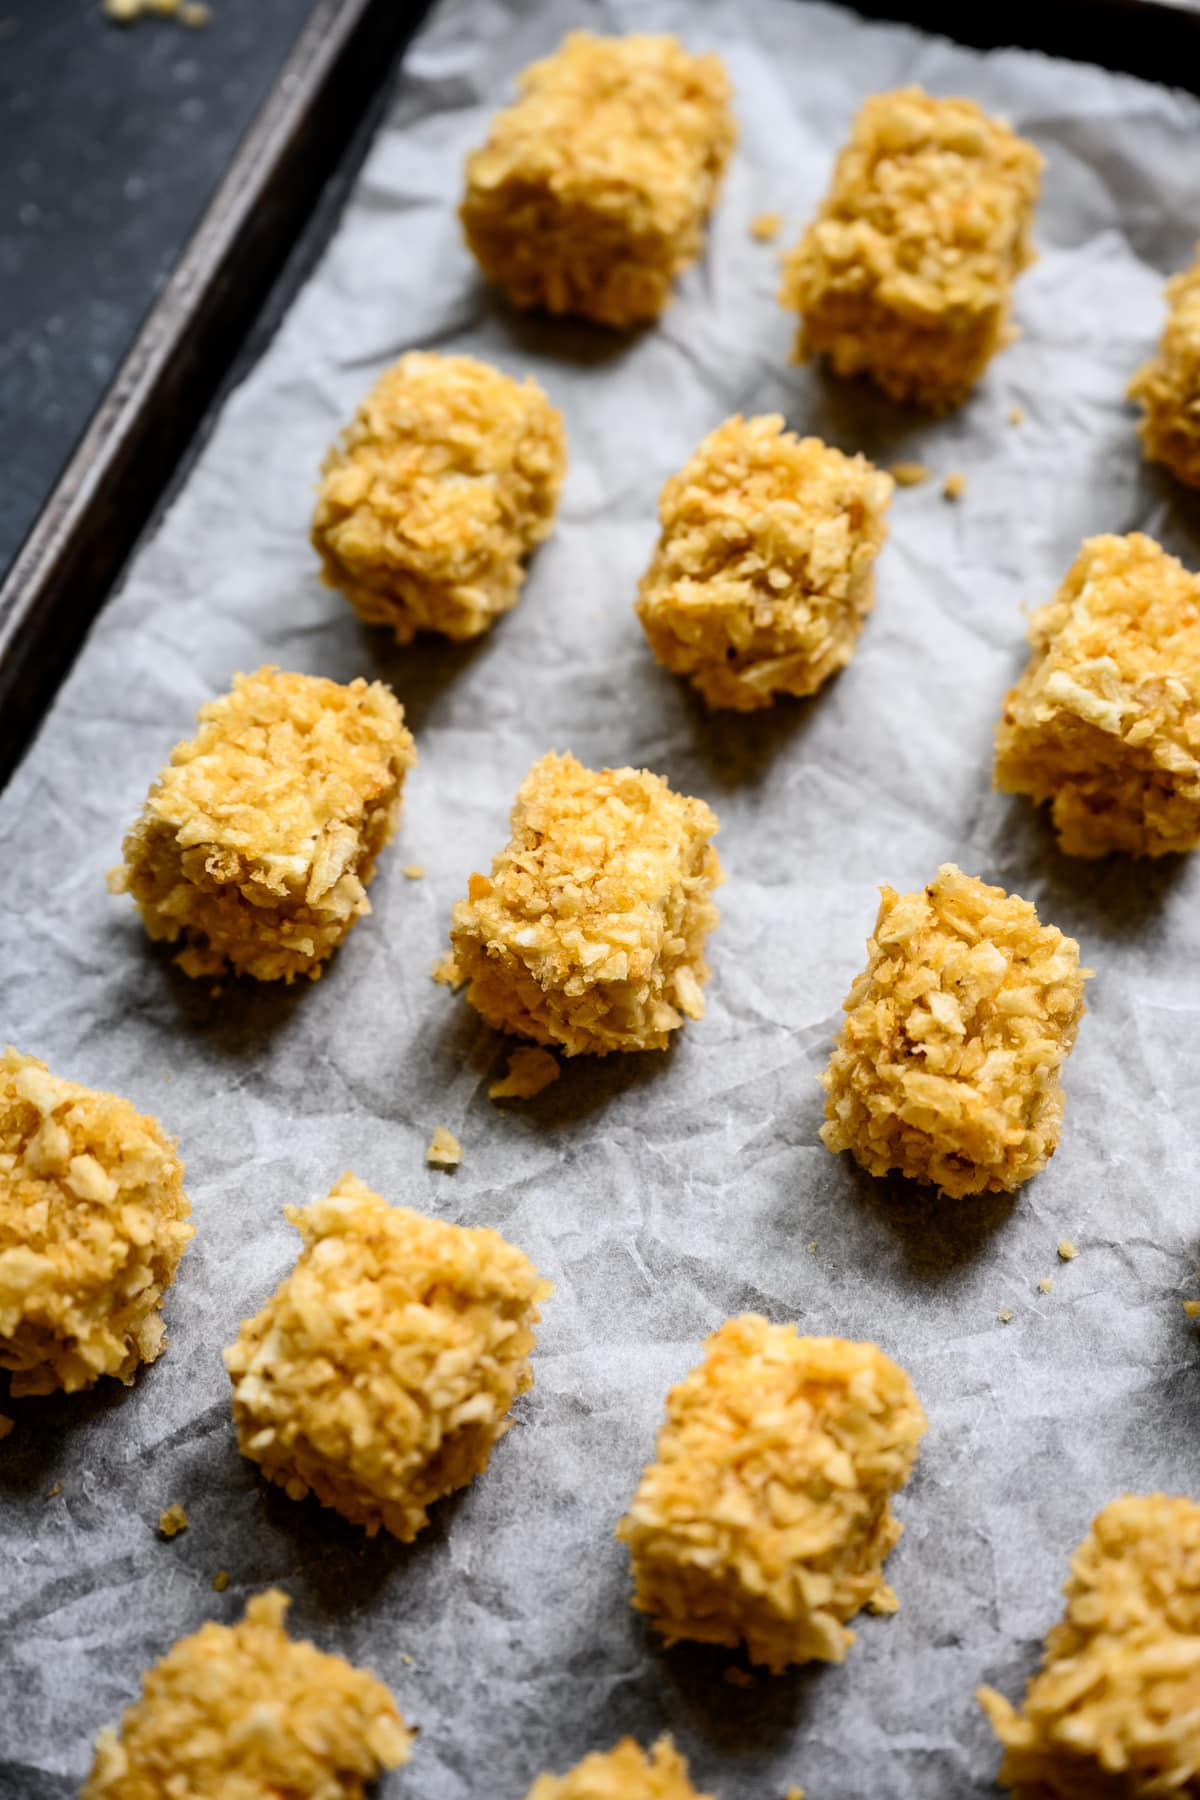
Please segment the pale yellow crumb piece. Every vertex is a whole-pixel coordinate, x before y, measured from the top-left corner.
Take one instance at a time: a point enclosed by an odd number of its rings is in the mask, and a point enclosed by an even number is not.
[[[812,1659],[841,1662],[854,1637],[844,1622],[877,1598],[894,1610],[895,1600],[883,1577],[883,1563],[902,1532],[889,1503],[909,1477],[927,1421],[907,1374],[872,1344],[800,1336],[794,1326],[775,1325],[755,1314],[732,1319],[706,1341],[704,1360],[667,1397],[667,1418],[658,1436],[657,1459],[648,1466],[617,1535],[630,1546],[637,1608],[647,1613],[669,1644],[684,1638],[745,1649],[751,1661],[775,1670]]]
[[[1033,904],[944,864],[924,891],[903,895],[885,885],[865,967],[844,1001],[846,1018],[821,1082],[827,1094],[821,1139],[832,1152],[850,1151],[866,1170],[877,1177],[894,1170],[956,1198],[984,1191],[1014,1191],[1043,1167],[1057,1146],[1065,1104],[1059,1073],[1073,1046],[1084,1007],[1084,982],[1092,971],[1080,968],[1078,944],[1054,927],[1041,924]]]
[[[1069,856],[1098,857],[1114,851],[1153,856],[1194,849],[1200,842],[1200,580],[1151,538],[1136,533],[1087,539],[1053,601],[1033,614],[1028,631],[1033,650],[1027,669],[1008,694],[996,735],[995,782],[1003,789],[1049,804],[1060,846]]]
[[[747,1690],[753,1686],[753,1677],[748,1671],[737,1665],[729,1665],[723,1672],[723,1679],[728,1685]]]
[[[1191,1319],[1200,1318],[1200,1300],[1188,1300],[1183,1303],[1185,1314]]]
[[[419,880],[424,878],[426,873],[424,865],[413,863],[403,865],[402,874],[409,880]]]
[[[445,1127],[436,1127],[426,1153],[426,1162],[445,1167],[455,1167],[461,1163],[463,1153],[461,1145],[455,1136]]]
[[[212,15],[211,8],[201,0],[183,0],[179,10],[180,21],[186,26],[193,29],[203,28],[211,22]]]
[[[326,584],[341,591],[365,622],[389,627],[400,645],[420,631],[432,631],[459,641],[477,637],[516,604],[524,580],[526,558],[551,531],[567,464],[563,420],[532,376],[520,382],[476,358],[413,351],[384,371],[325,460],[310,532]]]
[[[634,34],[607,38],[576,30],[552,54],[520,75],[518,102],[492,119],[487,143],[469,156],[460,215],[467,241],[485,274],[517,306],[586,317],[623,328],[652,319],[666,307],[674,280],[703,249],[706,218],[714,203],[736,136],[727,74],[717,55],[690,55],[674,37]]]
[[[167,1341],[160,1307],[193,1232],[176,1144],[153,1118],[139,1113],[128,1100],[54,1077],[43,1063],[9,1048],[0,1058],[0,1368],[12,1371],[12,1396],[86,1389],[107,1374],[130,1384],[140,1363],[155,1361]]]
[[[610,1752],[590,1754],[561,1778],[546,1773],[537,1778],[525,1800],[713,1800],[712,1796],[699,1794],[690,1781],[687,1762],[675,1748],[670,1737],[662,1737],[654,1745],[648,1755],[631,1737],[621,1740]]]
[[[122,24],[135,21],[146,9],[144,0],[103,0],[102,10],[106,18]]]
[[[140,1800],[169,1793],[243,1800],[286,1794],[358,1800],[383,1770],[397,1768],[409,1759],[411,1735],[388,1690],[371,1674],[306,1642],[290,1639],[282,1627],[289,1599],[276,1589],[251,1599],[241,1622],[230,1628],[211,1621],[179,1642],[143,1676],[141,1697],[127,1708],[118,1727],[102,1730],[80,1800]]]
[[[1018,426],[1024,422],[1025,414],[1023,409],[1019,406],[1015,406],[1010,409],[1008,416],[1008,423],[1013,426]]]
[[[928,466],[916,461],[901,461],[890,465],[889,473],[897,485],[904,488],[914,487],[922,484],[929,480],[931,472]]]
[[[220,1569],[213,1576],[212,1585],[213,1590],[219,1593],[226,1591],[230,1582],[230,1575],[228,1570]]]
[[[795,352],[799,360],[826,354],[839,376],[867,375],[895,399],[941,411],[962,401],[996,351],[1012,338],[1010,318],[1014,280],[1034,259],[1030,230],[1044,161],[1036,149],[966,98],[931,98],[916,86],[871,97],[863,105],[835,165],[831,188],[815,219],[787,259],[780,302],[802,316]]]
[[[233,1384],[233,1411],[240,1449],[294,1500],[314,1496],[372,1535],[382,1528],[409,1542],[427,1522],[429,1506],[485,1470],[494,1446],[509,1428],[512,1402],[533,1384],[529,1361],[540,1302],[552,1291],[521,1251],[491,1230],[462,1228],[388,1203],[348,1172],[321,1202],[284,1211],[305,1241],[297,1263],[255,1318],[247,1321],[224,1358]]]
[[[490,1084],[488,1090],[489,1098],[495,1100],[507,1098],[526,1099],[535,1097],[560,1077],[561,1069],[555,1057],[541,1046],[525,1046],[515,1050],[509,1058],[507,1071],[504,1077]]]
[[[170,1540],[187,1529],[189,1521],[185,1508],[180,1503],[171,1503],[161,1513],[158,1520],[158,1531],[163,1538]]]
[[[517,793],[509,844],[494,858],[490,877],[474,872],[451,917],[451,952],[438,978],[466,985],[466,999],[493,1027],[561,1049],[567,1055],[665,1049],[683,1020],[703,1017],[704,946],[719,915],[709,896],[722,877],[716,850],[708,842],[717,829],[717,818],[704,802],[676,793],[657,775],[629,768],[592,771],[570,756],[551,753],[533,766]]]
[[[1119,1794],[1133,1800],[1194,1792],[1200,1761],[1200,1713],[1196,1701],[1200,1624],[1200,1506],[1190,1499],[1126,1495],[1106,1506],[1094,1520],[1089,1536],[1071,1557],[1064,1618],[1049,1631],[1039,1672],[1029,1681],[1020,1713],[997,1691],[984,1686],[976,1694],[1005,1752],[998,1779],[1017,1794],[1083,1800]]]
[[[1200,487],[1200,253],[1188,269],[1172,277],[1167,286],[1168,316],[1157,354],[1138,371],[1129,388],[1129,397],[1141,403],[1145,414],[1139,426],[1146,459],[1166,464],[1182,482]]]
[[[960,471],[953,471],[945,477],[942,488],[943,496],[949,500],[956,500],[961,497],[965,490],[966,484],[966,475]]]
[[[810,1253],[815,1253],[818,1248],[818,1244],[816,1240],[810,1241],[807,1247]]]
[[[401,706],[385,684],[358,679],[346,685],[265,666],[252,675],[235,675],[232,690],[200,708],[195,737],[177,745],[123,844],[124,864],[110,876],[110,889],[133,895],[150,937],[184,945],[176,961],[192,977],[216,977],[230,969],[264,980],[318,977],[327,958],[370,907],[366,892],[399,815],[404,777],[417,759]]]
[[[667,481],[659,498],[660,537],[639,589],[636,609],[657,661],[693,683],[711,707],[747,711],[770,705],[778,695],[808,696],[849,661],[874,600],[874,564],[885,540],[893,481],[860,455],[848,456],[813,437],[798,439],[778,414],[745,419],[737,414],[710,434],[680,471]]]
[[[788,1790],[784,1800],[806,1800],[805,1791],[802,1787],[792,1786]]]
[[[450,987],[456,993],[466,980],[458,965],[452,948],[431,966],[431,979],[436,983]]]
[[[1046,1295],[1051,1294],[1053,1287],[1053,1277],[1044,1277],[1039,1281],[1037,1285],[1039,1293]]]
[[[401,1657],[402,1662],[407,1666],[413,1666],[414,1659],[410,1653],[403,1653]]]
[[[774,241],[778,236],[783,224],[783,215],[777,211],[766,211],[755,216],[750,223],[750,234],[756,241],[766,243]]]
[[[63,1492],[64,1483],[60,1480],[55,1482],[47,1492],[45,1496],[47,1500],[57,1497]]]
[[[1002,1309],[997,1315],[998,1321],[1004,1324],[1010,1323],[1013,1319],[1014,1315],[1011,1309]]]
[[[1060,1259],[1065,1262],[1075,1259],[1078,1254],[1077,1248],[1072,1240],[1065,1238],[1058,1243],[1057,1252]]]
[[[10,1435],[15,1428],[15,1420],[8,1415],[0,1414],[0,1441],[2,1441]]]

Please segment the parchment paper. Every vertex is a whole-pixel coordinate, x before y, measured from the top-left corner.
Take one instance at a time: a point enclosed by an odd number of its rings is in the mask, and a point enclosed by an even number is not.
[[[410,1768],[382,1784],[387,1797],[521,1800],[533,1777],[629,1733],[674,1732],[701,1787],[725,1800],[778,1800],[797,1782],[816,1800],[963,1800],[990,1794],[998,1755],[971,1693],[985,1679],[1017,1695],[1059,1606],[1067,1556],[1100,1506],[1123,1490],[1200,1493],[1197,1345],[1180,1303],[1195,1288],[1200,866],[1068,862],[1028,805],[990,793],[990,738],[1004,691],[1024,662],[1022,605],[1047,599],[1088,532],[1145,528],[1197,567],[1196,503],[1142,466],[1122,388],[1161,328],[1161,279],[1187,260],[1200,224],[1200,106],[1188,97],[1028,54],[981,54],[796,0],[447,0],[420,39],[335,242],[259,365],[231,400],[185,489],[101,620],[0,810],[0,1028],[59,1072],[130,1096],[179,1134],[198,1231],[166,1308],[171,1346],[131,1389],[8,1405],[17,1428],[0,1450],[0,1797],[45,1800],[77,1791],[96,1731],[134,1697],[142,1670],[206,1618],[235,1619],[249,1594],[278,1582],[294,1597],[293,1628],[379,1671],[422,1732]],[[666,1388],[696,1361],[704,1334],[741,1309],[880,1344],[909,1369],[932,1420],[889,1569],[903,1606],[895,1619],[865,1618],[846,1665],[731,1684],[729,1652],[658,1648],[628,1604],[627,1556],[612,1534],[652,1447]],[[558,1285],[539,1336],[535,1387],[488,1471],[407,1550],[281,1496],[237,1455],[220,1352],[294,1259],[282,1205],[317,1198],[347,1166],[391,1198],[510,1235]],[[103,884],[149,782],[204,700],[265,660],[331,676],[384,675],[407,705],[422,757],[363,922],[316,985],[192,984]],[[539,1100],[498,1111],[485,1095],[507,1046],[429,977],[455,899],[506,838],[510,800],[530,761],[554,745],[596,764],[643,763],[716,806],[726,871],[707,1013],[665,1056],[577,1060]],[[1015,1201],[946,1202],[867,1178],[820,1147],[818,1078],[875,914],[877,883],[921,886],[944,858],[1029,896],[1099,971],[1072,1062],[1061,1151]],[[513,317],[479,284],[454,220],[463,160],[520,67],[578,23],[674,30],[728,58],[743,134],[705,258],[657,329],[629,338]],[[1036,267],[1018,288],[1021,333],[965,410],[935,426],[787,362],[793,322],[775,306],[777,250],[751,241],[750,218],[779,207],[790,243],[819,199],[855,106],[870,92],[913,80],[1005,112],[1049,157]],[[897,494],[874,614],[852,666],[818,698],[751,718],[709,715],[652,660],[630,607],[654,538],[657,490],[707,430],[734,410],[775,411],[847,448],[967,474],[956,506],[933,483]],[[305,534],[320,455],[382,365],[410,346],[469,351],[537,376],[566,414],[572,463],[560,518],[516,611],[476,647],[394,650],[318,582]],[[423,1151],[438,1124],[466,1146],[456,1175],[427,1170]],[[191,1524],[169,1545],[154,1526],[173,1500]]]

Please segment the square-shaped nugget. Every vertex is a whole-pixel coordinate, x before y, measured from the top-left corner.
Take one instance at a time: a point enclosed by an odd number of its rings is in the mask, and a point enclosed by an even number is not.
[[[898,1602],[883,1578],[883,1563],[902,1532],[888,1504],[909,1477],[927,1421],[908,1376],[874,1345],[798,1335],[797,1330],[752,1314],[730,1320],[707,1340],[705,1360],[669,1393],[655,1461],[648,1466],[618,1535],[630,1545],[636,1587],[634,1603],[670,1642],[685,1639],[734,1646],[744,1643],[751,1660],[775,1670],[811,1659],[840,1662],[855,1637],[844,1622],[863,1608],[893,1612]]]
[[[704,945],[719,915],[709,896],[722,875],[711,840],[718,820],[704,802],[675,793],[660,776],[630,768],[591,771],[570,756],[549,755],[533,766],[517,794],[510,843],[493,861],[491,876],[471,875],[468,896],[453,907],[450,954],[438,977],[466,988],[466,997],[490,1025],[574,1053],[664,1049],[683,1019],[703,1016]]]
[[[1151,1796],[1190,1796],[1200,1792],[1200,1507],[1190,1499],[1126,1494],[1103,1509],[1071,1561],[1064,1618],[1048,1634],[1041,1668],[1028,1685],[1021,1713],[994,1689],[982,1688],[977,1695],[1005,1752],[999,1780],[1019,1794],[1045,1800],[1151,1800]]]
[[[237,675],[231,692],[200,708],[197,735],[176,747],[124,843],[124,865],[110,876],[110,888],[133,895],[151,938],[185,943],[177,962],[190,976],[214,976],[227,968],[262,979],[319,977],[324,962],[370,905],[366,896],[378,855],[393,833],[406,771],[417,759],[401,706],[386,686],[358,679],[348,685],[265,667],[251,675]]]
[[[801,315],[796,357],[826,354],[838,375],[865,374],[895,399],[942,411],[962,401],[996,351],[1011,337],[1009,319],[1014,280],[1033,259],[1030,230],[1044,161],[1036,149],[968,99],[932,98],[915,87],[873,96],[860,110],[820,211],[786,262],[781,302]]]
[[[1032,904],[945,864],[924,891],[903,895],[885,885],[865,969],[846,998],[844,1024],[821,1082],[827,1095],[822,1140],[833,1153],[849,1150],[866,1170],[879,1177],[893,1170],[956,1197],[983,1191],[1014,1190],[1043,1167],[1057,1146],[1065,1103],[1059,1073],[1072,1048],[1084,1007],[1084,980],[1092,971],[1080,968],[1078,945],[1055,927],[1042,925]]]
[[[1087,540],[1054,600],[1033,614],[1029,631],[1033,654],[1023,676],[1007,696],[996,739],[995,779],[998,787],[1048,803],[1061,846],[1069,854],[1093,858],[1114,850],[1152,856],[1193,849],[1200,840],[1200,581],[1149,537],[1137,533],[1123,537],[1107,535]]]
[[[667,1736],[659,1739],[647,1755],[633,1738],[624,1738],[608,1752],[593,1752],[560,1778],[545,1773],[535,1781],[525,1800],[712,1800],[712,1796],[700,1795],[690,1782],[687,1762]]]
[[[474,358],[412,352],[384,371],[325,460],[311,532],[327,584],[341,591],[366,623],[386,625],[403,645],[419,631],[435,631],[459,641],[479,636],[516,603],[525,575],[525,558],[551,531],[566,468],[566,441],[561,416],[532,377],[520,382]]]
[[[735,415],[707,437],[684,468],[665,484],[660,500],[661,537],[640,588],[637,610],[657,660],[693,682],[710,706],[749,710],[769,705],[777,694],[810,695],[850,659],[874,598],[874,563],[886,536],[886,513],[894,483],[860,455],[848,456],[814,438],[797,439],[778,414],[748,419]]]
[[[494,118],[487,143],[468,158],[466,191],[460,212],[468,243],[484,272],[518,306],[585,316],[618,328],[654,318],[668,302],[673,279],[701,252],[705,224],[736,136],[725,69],[716,55],[692,56],[671,36],[598,37],[582,31],[569,34],[554,54],[523,71],[518,103]]]
[[[1200,487],[1200,254],[1191,266],[1168,281],[1166,290],[1169,312],[1158,352],[1136,375],[1128,390],[1131,398],[1141,403],[1145,413],[1139,427],[1146,459],[1166,464],[1182,482]]]

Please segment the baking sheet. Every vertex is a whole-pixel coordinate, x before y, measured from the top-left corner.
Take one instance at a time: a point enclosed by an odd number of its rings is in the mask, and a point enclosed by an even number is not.
[[[997,1754],[971,1692],[984,1679],[1016,1695],[1055,1616],[1067,1556],[1099,1507],[1122,1490],[1200,1492],[1196,1344],[1180,1303],[1194,1289],[1200,867],[1066,861],[1028,805],[989,792],[989,742],[1003,692],[1024,661],[1022,605],[1048,598],[1086,533],[1145,528],[1197,566],[1196,504],[1141,464],[1122,388],[1161,327],[1160,284],[1195,238],[1200,104],[1164,90],[1024,53],[982,54],[797,0],[447,0],[419,40],[336,240],[259,365],[229,402],[187,485],[100,622],[0,808],[0,1029],[61,1073],[129,1095],[180,1135],[198,1231],[166,1308],[170,1350],[128,1390],[1,1404],[18,1422],[0,1455],[0,1797],[45,1800],[76,1792],[96,1732],[134,1696],[142,1669],[206,1618],[235,1619],[249,1594],[277,1582],[294,1597],[294,1628],[380,1672],[421,1732],[413,1761],[382,1793],[520,1800],[533,1777],[629,1733],[675,1732],[701,1788],[728,1800],[773,1800],[801,1782],[813,1800],[967,1800],[992,1793]],[[903,1606],[895,1619],[865,1618],[846,1665],[733,1684],[729,1652],[658,1648],[628,1604],[627,1554],[611,1535],[652,1446],[666,1388],[694,1363],[705,1332],[747,1307],[815,1332],[874,1338],[910,1370],[932,1420],[889,1569]],[[540,1331],[535,1387],[487,1473],[406,1550],[270,1489],[236,1452],[220,1352],[294,1259],[282,1205],[318,1197],[346,1166],[394,1200],[507,1233],[558,1286]],[[315,986],[197,985],[180,976],[103,882],[150,780],[202,701],[265,660],[342,679],[382,674],[403,698],[421,750],[400,834],[372,890],[374,909]],[[520,776],[551,745],[595,763],[643,763],[715,805],[726,871],[707,1012],[666,1056],[576,1061],[538,1100],[497,1113],[485,1087],[505,1066],[505,1044],[429,977],[455,899],[501,843]],[[820,1073],[874,915],[878,882],[918,887],[945,858],[1031,897],[1098,969],[1074,1058],[1060,1154],[1019,1197],[952,1204],[869,1179],[819,1146]],[[742,133],[708,251],[658,328],[631,338],[511,316],[478,282],[454,221],[462,161],[518,69],[572,25],[673,30],[728,59]],[[789,243],[818,200],[855,106],[867,93],[913,80],[1005,111],[1049,156],[1036,266],[1019,284],[1020,337],[961,414],[933,425],[786,362],[793,322],[775,306],[777,250],[751,241],[751,217],[781,208]],[[752,718],[708,714],[650,656],[630,606],[653,541],[657,489],[707,431],[731,411],[775,411],[847,448],[967,474],[956,506],[933,483],[896,494],[875,613],[850,668],[819,697]],[[383,364],[414,346],[471,352],[537,376],[566,414],[572,462],[557,533],[537,557],[520,607],[481,644],[394,650],[319,583],[305,533],[320,454]],[[466,1146],[457,1174],[428,1171],[423,1151],[438,1124]],[[188,1508],[189,1530],[168,1545],[154,1527],[169,1501]]]

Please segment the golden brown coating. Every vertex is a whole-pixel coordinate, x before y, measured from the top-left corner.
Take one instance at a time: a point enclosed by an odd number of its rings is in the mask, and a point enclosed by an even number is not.
[[[667,668],[692,680],[710,706],[746,711],[769,705],[777,694],[808,695],[848,662],[874,598],[873,565],[886,536],[886,513],[894,483],[860,455],[849,457],[814,438],[797,439],[778,414],[748,419],[735,415],[707,437],[683,469],[665,483],[659,505],[661,536],[641,585],[636,608],[655,655]]]
[[[399,813],[403,779],[417,758],[401,707],[385,684],[358,679],[347,685],[267,667],[235,678],[231,692],[200,708],[197,735],[177,746],[124,843],[124,865],[110,876],[111,891],[132,893],[151,938],[185,942],[177,963],[191,976],[218,975],[227,968],[262,979],[318,978],[325,960],[370,907],[366,895],[378,854],[391,837]]]
[[[1057,1145],[1065,1101],[1058,1074],[1072,1047],[1082,1014],[1084,981],[1093,971],[1080,968],[1078,944],[1054,927],[1042,925],[1032,904],[944,864],[923,892],[902,895],[885,885],[866,965],[844,1002],[846,1018],[822,1080],[827,1095],[822,1140],[833,1153],[849,1150],[873,1176],[894,1170],[954,1197],[985,1191],[1014,1190],[1045,1166]]]
[[[366,622],[388,626],[402,645],[423,629],[461,640],[476,637],[516,603],[525,575],[524,558],[550,534],[566,470],[566,440],[561,416],[532,377],[520,382],[473,358],[412,351],[384,371],[325,460],[312,526],[312,542],[322,558],[324,581],[342,592]]]
[[[607,1753],[591,1753],[561,1778],[545,1773],[535,1781],[525,1800],[713,1800],[712,1796],[700,1795],[690,1782],[687,1762],[676,1749],[670,1737],[661,1737],[648,1754],[631,1738],[623,1739]]]
[[[756,1314],[731,1319],[707,1340],[704,1361],[667,1396],[667,1419],[658,1436],[657,1459],[648,1466],[618,1535],[630,1545],[636,1588],[634,1603],[670,1642],[685,1638],[732,1646],[744,1643],[750,1659],[775,1671],[811,1659],[840,1662],[855,1637],[844,1622],[863,1608],[893,1612],[898,1602],[883,1578],[883,1563],[902,1532],[888,1504],[908,1479],[927,1420],[906,1373],[873,1345],[798,1335],[795,1326],[773,1325]]]
[[[1153,856],[1195,848],[1200,839],[1200,580],[1145,535],[1089,538],[1052,602],[1034,613],[1028,631],[1034,651],[1024,674],[1007,696],[996,739],[996,785],[1050,804],[1060,846],[1069,854],[1093,858],[1114,851]]]
[[[995,1689],[981,1688],[977,1694],[1005,1751],[999,1779],[1024,1800],[1180,1800],[1200,1793],[1200,1507],[1191,1499],[1125,1495],[1103,1509],[1071,1561],[1065,1618],[1048,1633],[1041,1669],[1029,1683],[1020,1714]]]
[[[1034,259],[1030,234],[1044,160],[1035,148],[968,99],[931,97],[915,86],[874,96],[865,103],[837,160],[831,187],[816,219],[786,260],[781,304],[801,314],[797,359],[825,353],[838,375],[865,374],[895,399],[941,411],[961,402],[994,354],[1012,337],[1009,320],[1014,279]]]
[[[155,1361],[167,1342],[160,1308],[193,1230],[176,1145],[153,1118],[139,1114],[129,1101],[52,1076],[44,1063],[9,1048],[0,1059],[0,1368],[10,1370],[13,1396],[85,1389],[107,1374],[130,1384],[140,1363]]]
[[[250,1600],[243,1620],[231,1628],[210,1622],[179,1642],[143,1678],[141,1698],[126,1709],[119,1728],[101,1732],[83,1800],[285,1800],[361,1800],[378,1774],[408,1761],[411,1737],[388,1689],[369,1673],[286,1634],[283,1623],[289,1600],[273,1589]]]
[[[518,103],[494,117],[486,144],[468,158],[461,216],[468,243],[486,275],[518,306],[579,315],[619,328],[655,318],[669,301],[673,280],[702,251],[705,225],[736,137],[727,74],[717,55],[691,56],[674,37],[637,35],[606,38],[581,30],[568,35],[553,55],[528,67],[520,78]]]
[[[468,897],[456,903],[452,914],[451,951],[438,978],[466,988],[466,998],[493,1027],[561,1048],[566,1055],[665,1048],[685,1017],[703,1017],[704,945],[719,916],[709,896],[722,877],[717,853],[708,841],[717,830],[717,818],[703,802],[675,793],[661,776],[629,768],[591,771],[569,755],[550,754],[534,765],[518,790],[509,844],[493,861],[491,876],[471,874]]]
[[[463,1228],[391,1205],[347,1172],[320,1203],[284,1209],[305,1242],[295,1267],[224,1355],[233,1386],[233,1411],[241,1450],[295,1500],[310,1493],[374,1536],[381,1527],[407,1543],[427,1524],[429,1506],[485,1470],[494,1446],[509,1428],[512,1402],[533,1385],[529,1362],[540,1301],[551,1292],[521,1251],[491,1230]]]
[[[1200,252],[1191,266],[1167,282],[1168,316],[1157,354],[1138,371],[1129,388],[1129,397],[1142,405],[1145,414],[1139,426],[1146,459],[1166,464],[1181,481],[1200,487]]]

